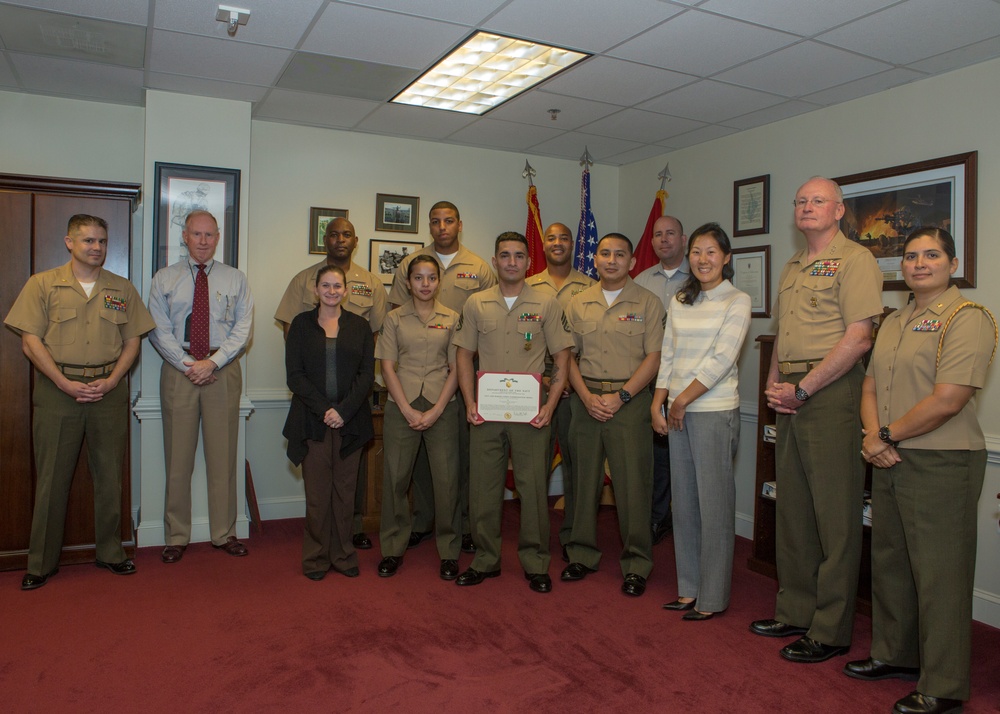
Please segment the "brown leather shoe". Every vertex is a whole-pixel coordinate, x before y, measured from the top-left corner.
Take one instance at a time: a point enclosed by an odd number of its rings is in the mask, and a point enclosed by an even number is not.
[[[248,555],[248,551],[244,544],[239,541],[236,536],[229,536],[224,544],[218,545],[213,544],[213,548],[220,549],[232,556],[240,557]]]
[[[183,556],[186,546],[181,545],[181,546],[168,545],[163,550],[161,554],[161,561],[167,564],[177,563]]]

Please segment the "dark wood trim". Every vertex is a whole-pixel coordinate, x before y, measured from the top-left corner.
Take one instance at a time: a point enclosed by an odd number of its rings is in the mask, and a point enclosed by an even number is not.
[[[131,213],[136,211],[141,199],[141,184],[133,183],[47,177],[0,173],[0,190],[11,190],[66,195],[71,195],[106,198],[119,198],[129,200]]]

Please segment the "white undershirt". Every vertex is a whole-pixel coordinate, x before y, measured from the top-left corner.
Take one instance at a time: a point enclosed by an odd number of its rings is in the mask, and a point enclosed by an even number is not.
[[[602,290],[605,299],[608,306],[610,307],[620,294],[623,288],[615,291]]]
[[[81,287],[83,288],[88,298],[91,296],[94,287],[97,281],[92,281],[94,282],[90,282],[84,283],[85,282],[80,282]]]
[[[509,297],[503,296],[509,311],[513,306],[514,302],[516,301],[518,296]]]
[[[445,255],[435,252],[435,254],[442,265],[446,270],[450,264],[457,255],[457,252]]]

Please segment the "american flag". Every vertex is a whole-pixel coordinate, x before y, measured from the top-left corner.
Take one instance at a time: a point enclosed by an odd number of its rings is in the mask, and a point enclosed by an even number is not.
[[[589,167],[585,162],[582,177],[581,200],[581,214],[575,246],[574,268],[596,280],[598,278],[594,263],[598,240],[598,233],[591,207]]]

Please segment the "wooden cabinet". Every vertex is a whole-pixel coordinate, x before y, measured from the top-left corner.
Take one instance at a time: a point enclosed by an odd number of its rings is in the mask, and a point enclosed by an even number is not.
[[[774,345],[774,335],[762,335],[757,338],[760,348],[756,456],[754,535],[751,554],[747,564],[750,569],[776,579],[775,546],[776,541],[775,514],[776,501],[762,495],[763,483],[770,481],[777,481],[777,495],[780,499],[780,474],[776,471],[774,443],[764,441],[764,430],[766,425],[775,425],[776,414],[767,404],[764,391]],[[871,563],[870,558],[871,528],[865,525],[863,531],[861,570],[859,580],[857,610],[867,615],[871,614]],[[872,468],[868,465],[866,473],[866,489],[870,489]],[[861,518],[861,503],[858,507],[858,518]]]
[[[98,215],[109,223],[109,242],[105,268],[120,275],[129,277],[132,216],[139,198],[140,185],[0,174],[0,248],[3,254],[3,278],[0,282],[0,314],[5,318],[29,275],[65,264],[69,258],[63,239],[70,216],[79,213]],[[35,477],[31,427],[31,398],[34,370],[22,351],[20,336],[7,328],[0,329],[0,516],[0,570],[26,568],[35,490]],[[93,487],[87,464],[87,446],[84,442],[73,479],[66,522],[61,564],[95,561]],[[134,552],[134,538],[130,516],[131,504],[129,456],[126,451],[123,469],[122,518],[121,537],[130,558]]]

